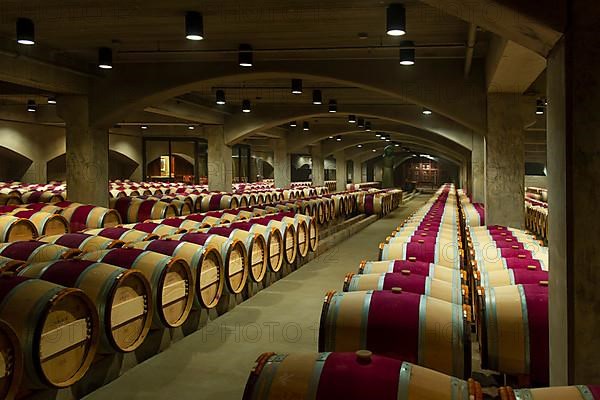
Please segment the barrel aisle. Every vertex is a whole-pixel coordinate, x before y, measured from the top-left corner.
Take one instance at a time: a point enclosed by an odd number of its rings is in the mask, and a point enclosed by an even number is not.
[[[299,269],[218,318],[199,331],[179,341],[163,352],[130,370],[116,380],[85,397],[86,400],[151,399],[177,398],[182,399],[241,399],[246,380],[256,358],[263,352],[315,352],[317,348],[318,329],[323,297],[326,291],[333,289],[340,290],[346,273],[357,268],[361,260],[376,260],[378,255],[378,244],[400,223],[429,199],[430,195],[419,195],[384,218],[370,225],[353,236],[322,254]]]

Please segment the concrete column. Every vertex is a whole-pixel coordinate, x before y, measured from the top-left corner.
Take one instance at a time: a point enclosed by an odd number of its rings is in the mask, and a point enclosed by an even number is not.
[[[549,263],[551,267],[549,306],[550,334],[550,379],[552,385],[600,383],[600,319],[597,314],[600,309],[600,231],[598,227],[598,200],[600,196],[600,156],[600,115],[597,110],[600,105],[600,37],[597,33],[597,2],[590,0],[571,0],[566,34],[551,52],[548,59],[547,82],[548,104],[547,117],[549,204]]]
[[[287,150],[287,141],[280,139],[272,140],[274,152],[274,183],[276,188],[286,188],[290,186],[291,180],[291,162],[290,155]]]
[[[225,144],[223,126],[208,126],[204,128],[204,132],[207,138],[208,142],[207,154],[208,158],[208,183],[210,191],[217,191],[232,192],[232,176],[233,172],[232,157],[232,151],[231,147]]]
[[[311,147],[312,171],[312,182],[313,186],[324,186],[324,163],[322,151],[322,145],[319,141],[318,143]]]
[[[354,159],[353,162],[353,182],[354,184],[361,183],[362,181],[362,164],[359,159]]]
[[[63,96],[58,100],[57,113],[65,121],[66,137],[66,175],[68,199],[72,201],[106,207],[108,206],[108,163],[109,137],[108,128],[90,127],[88,96]]]
[[[488,132],[486,140],[486,194],[485,199],[486,221],[487,225],[504,225],[519,228],[524,227],[524,177],[525,171],[524,162],[524,139],[523,120],[521,110],[521,96],[514,94],[488,94]]]
[[[335,153],[334,157],[336,161],[336,191],[340,192],[346,190],[347,175],[347,168],[345,152],[342,150]]]
[[[482,136],[477,134],[473,134],[473,140],[471,158],[471,176],[472,186],[469,188],[472,195],[473,202],[484,203],[485,199],[485,138]]]

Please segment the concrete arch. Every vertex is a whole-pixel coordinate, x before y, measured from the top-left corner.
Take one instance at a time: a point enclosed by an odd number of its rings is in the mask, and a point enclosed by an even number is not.
[[[241,68],[234,63],[211,62],[207,63],[135,63],[121,64],[104,80],[94,83],[91,90],[92,100],[91,119],[94,125],[108,127],[122,119],[127,114],[202,87],[211,87],[216,83],[231,80],[302,78],[354,86],[407,102],[424,106],[470,129],[484,134],[486,125],[484,72],[481,63],[477,62],[478,67],[470,80],[463,79],[463,60],[420,60],[417,68],[406,68],[399,65],[395,60],[321,61],[316,60],[271,62],[267,64],[257,63],[250,72],[241,73]]]
[[[366,143],[362,148],[353,148],[345,151],[346,157],[348,159],[358,160],[361,163],[381,156],[383,151],[384,146],[378,141],[374,141],[370,143]],[[440,149],[426,145],[418,144],[420,145],[411,145],[411,150],[418,153],[427,153],[437,157],[441,157],[458,165],[462,165],[466,160],[465,156],[456,155]],[[377,152],[372,152],[373,148],[377,150]]]

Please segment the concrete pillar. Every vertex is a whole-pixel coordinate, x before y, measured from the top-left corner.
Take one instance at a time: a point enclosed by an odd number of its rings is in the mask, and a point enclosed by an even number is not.
[[[362,181],[362,164],[359,159],[354,159],[353,162],[353,182],[354,184],[361,183]]]
[[[524,227],[524,176],[525,172],[524,159],[524,139],[523,120],[521,110],[521,96],[514,94],[488,94],[488,132],[486,140],[486,194],[485,199],[486,221],[487,225],[504,225],[519,228]]]
[[[346,157],[343,149],[335,153],[334,157],[336,161],[336,191],[340,192],[346,190],[347,174],[347,168]]]
[[[473,134],[472,140],[471,167],[471,177],[472,185],[469,189],[472,196],[473,202],[484,203],[485,199],[485,138],[482,136],[477,134]]]
[[[208,143],[207,149],[208,165],[208,185],[210,191],[217,191],[232,192],[232,176],[233,172],[232,157],[232,151],[231,147],[225,144],[223,126],[205,126],[204,130]]]
[[[109,137],[108,128],[90,127],[88,96],[63,96],[58,100],[57,113],[65,121],[66,137],[66,174],[68,199],[72,201],[106,207],[108,206],[108,163]]]
[[[311,147],[312,171],[312,182],[313,186],[324,186],[324,163],[322,151],[322,145],[319,141],[318,143]]]
[[[276,188],[289,188],[291,181],[291,162],[290,155],[287,150],[287,141],[280,139],[272,140],[274,152],[274,183]]]
[[[590,0],[571,0],[566,34],[551,52],[548,59],[547,82],[548,103],[547,118],[549,201],[549,262],[551,266],[549,306],[550,332],[550,379],[552,385],[600,383],[600,319],[597,314],[600,309],[600,244],[600,231],[598,227],[598,200],[600,196],[600,134],[600,115],[597,110],[600,105],[600,37],[597,33],[597,2]]]

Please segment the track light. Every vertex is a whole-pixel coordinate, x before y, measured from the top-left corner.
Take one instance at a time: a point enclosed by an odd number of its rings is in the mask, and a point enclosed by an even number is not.
[[[303,121],[303,130],[305,131],[309,131],[309,122],[305,121],[304,123]]]
[[[314,105],[321,105],[322,103],[322,94],[321,90],[313,90],[312,95],[313,99],[312,102]]]
[[[371,127],[371,123],[370,121],[366,121],[365,124],[365,130],[369,132],[373,129]]]
[[[291,90],[292,94],[297,95],[298,95],[302,94],[303,90],[302,88],[303,84],[301,79],[292,79],[291,84]]]
[[[25,18],[18,18],[16,23],[17,43],[24,45],[35,45],[35,30],[33,21],[29,19]]]
[[[226,103],[225,94],[224,90],[217,90],[216,93],[216,104],[221,105],[225,105]]]
[[[401,36],[406,34],[406,12],[404,6],[401,4],[396,3],[389,5],[386,11],[386,33],[391,36]]]
[[[297,127],[297,122],[295,121],[291,121],[289,124],[289,126],[293,128],[296,127]]]
[[[56,97],[48,97],[47,102],[49,104],[53,104],[51,105],[57,104],[57,100]]]
[[[329,112],[332,113],[336,113],[337,111],[337,104],[336,100],[330,100],[329,103]]]
[[[112,59],[112,49],[105,47],[101,47],[98,51],[98,67],[102,69],[111,69],[113,68]]]
[[[36,112],[37,110],[37,105],[34,100],[28,100],[27,103],[27,111],[30,112]]]
[[[336,141],[341,142],[342,140],[342,139],[341,135],[337,135],[336,137]]]
[[[403,46],[400,49],[400,64],[406,66],[411,66],[415,64],[415,51],[414,46],[415,46],[414,42],[410,41],[404,41],[399,45]]]
[[[352,124],[353,124],[357,122],[356,117],[355,115],[349,115],[348,118],[348,122]]]
[[[185,25],[186,39],[195,41],[204,40],[204,33],[203,16],[201,13],[193,11],[187,11],[185,19]]]
[[[364,129],[365,127],[365,122],[363,118],[358,118],[358,122],[357,124],[358,128]]]
[[[253,57],[252,46],[248,44],[240,44],[239,47],[239,65],[243,67],[252,67],[253,65]]]
[[[545,113],[544,106],[544,101],[540,99],[538,99],[537,102],[536,111],[536,115],[542,115]]]
[[[250,113],[251,111],[251,105],[250,100],[246,99],[245,98],[242,102],[242,112],[246,113]]]
[[[362,148],[364,146],[362,144],[358,144],[357,146],[358,148]]]
[[[423,107],[422,112],[422,114],[427,115],[431,115],[432,113],[433,112],[429,109],[425,107]]]

